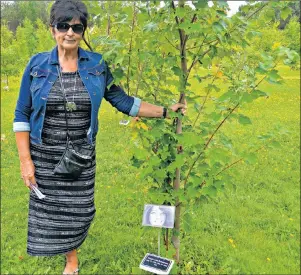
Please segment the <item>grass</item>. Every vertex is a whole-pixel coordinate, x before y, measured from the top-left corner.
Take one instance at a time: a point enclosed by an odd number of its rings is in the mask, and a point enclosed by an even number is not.
[[[264,82],[260,88],[270,94],[269,99],[260,99],[240,111],[252,118],[252,124],[243,128],[233,123],[226,123],[223,128],[234,140],[235,146],[244,146],[258,135],[272,129],[279,123],[285,126],[290,132],[289,136],[280,140],[282,149],[264,149],[258,152],[257,164],[251,166],[241,163],[228,170],[237,185],[237,190],[228,189],[214,200],[199,207],[193,214],[192,232],[181,237],[181,252],[182,262],[177,272],[184,274],[300,274],[300,191],[299,187],[300,169],[300,86],[299,71],[290,71],[284,68],[280,69],[285,78],[285,84],[279,87]],[[78,250],[80,262],[81,274],[118,274],[145,273],[137,268],[146,252],[156,253],[157,245],[157,229],[141,227],[143,204],[150,203],[147,192],[149,184],[139,180],[139,171],[130,166],[131,149],[131,129],[117,124],[124,114],[118,113],[104,100],[99,116],[100,127],[97,139],[97,171],[95,192],[96,216],[86,240]],[[9,92],[1,92],[1,131],[2,137],[1,146],[1,211],[2,215],[1,274],[61,274],[64,268],[64,256],[44,257],[32,257],[26,254],[27,217],[28,209],[28,191],[24,186],[20,178],[18,157],[12,127],[13,113],[18,92],[17,90],[19,79],[9,81],[14,84]]]

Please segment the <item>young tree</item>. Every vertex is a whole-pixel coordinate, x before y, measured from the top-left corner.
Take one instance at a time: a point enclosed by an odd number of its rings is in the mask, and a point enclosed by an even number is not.
[[[263,143],[258,147],[251,140],[248,149],[235,148],[231,139],[223,131],[224,123],[237,123],[243,126],[251,124],[251,119],[242,113],[245,105],[261,97],[267,97],[266,93],[257,87],[264,81],[280,85],[281,79],[276,66],[282,62],[291,66],[299,57],[288,48],[267,46],[267,54],[262,47],[258,49],[259,54],[251,59],[246,50],[253,39],[261,34],[253,28],[256,23],[252,20],[255,16],[267,24],[276,16],[274,8],[278,5],[285,11],[284,3],[266,2],[257,3],[255,7],[245,11],[245,17],[239,16],[227,17],[228,5],[226,1],[214,1],[210,8],[207,1],[192,1],[192,5],[182,0],[177,2],[168,0],[163,7],[158,1],[144,3],[140,2],[118,3],[119,7],[107,3],[89,2],[89,8],[95,12],[94,25],[90,31],[91,41],[98,52],[104,53],[104,59],[109,62],[114,78],[118,84],[124,79],[126,90],[132,95],[139,95],[149,102],[164,106],[170,105],[178,95],[180,101],[186,98],[189,105],[195,108],[188,116],[182,117],[179,113],[171,114],[172,120],[142,119],[133,126],[133,137],[136,147],[132,161],[132,165],[141,169],[141,179],[148,180],[152,186],[149,191],[152,203],[176,205],[176,221],[172,236],[168,236],[168,230],[161,230],[166,247],[166,256],[175,256],[176,261],[180,262],[180,236],[189,231],[191,220],[191,211],[201,203],[214,197],[227,186],[233,185],[233,179],[229,177],[226,171],[234,165],[243,161],[252,165],[256,159],[256,152],[264,146],[268,148],[279,145],[276,140],[281,131],[277,130],[273,133],[266,133],[258,138]],[[206,87],[199,91],[192,91],[191,86],[195,79]],[[222,81],[227,83],[227,90],[220,95]],[[168,247],[170,240],[175,248]]]
[[[36,22],[36,35],[35,33],[36,38],[36,42],[35,51],[38,52],[50,51],[55,45],[55,43],[54,39],[52,39],[49,29],[42,21],[43,20],[38,19]]]
[[[32,23],[29,19],[26,18],[20,27],[19,25],[16,32],[16,50],[15,54],[18,56],[20,63],[20,67],[25,66],[31,56],[35,53],[36,53],[36,46],[37,42],[35,34],[35,29]]]

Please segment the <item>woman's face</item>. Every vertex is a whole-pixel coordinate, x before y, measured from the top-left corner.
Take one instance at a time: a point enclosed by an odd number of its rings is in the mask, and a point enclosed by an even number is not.
[[[151,212],[149,218],[151,225],[156,226],[162,226],[165,222],[166,218],[166,214],[158,207],[153,207]]]
[[[74,33],[71,27],[69,29],[67,32],[61,32],[56,29],[56,27],[52,27],[51,30],[53,36],[57,43],[58,47],[62,48],[66,50],[75,50],[78,48],[83,35],[82,33],[80,34]],[[67,22],[69,25],[77,24],[81,24],[80,20],[76,19],[72,19],[71,21]]]

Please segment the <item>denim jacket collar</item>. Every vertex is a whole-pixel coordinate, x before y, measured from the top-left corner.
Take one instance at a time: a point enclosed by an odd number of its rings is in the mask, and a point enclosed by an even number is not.
[[[58,55],[58,46],[56,46],[50,53],[50,54],[48,62],[50,64],[59,64]],[[84,60],[88,60],[90,59],[88,55],[85,50],[83,50],[80,46],[78,49],[78,60],[80,61]]]

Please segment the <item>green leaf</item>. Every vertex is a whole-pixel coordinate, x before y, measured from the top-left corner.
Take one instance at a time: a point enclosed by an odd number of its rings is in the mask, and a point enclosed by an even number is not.
[[[215,122],[220,120],[222,116],[222,114],[221,113],[213,112],[209,114],[208,113],[208,118],[211,120],[215,121]]]
[[[210,156],[210,162],[213,164],[218,161],[218,162],[225,163],[229,160],[230,156],[229,155],[229,151],[223,148],[209,148],[207,152]]]
[[[280,15],[283,20],[286,20],[288,16],[292,13],[292,9],[287,6],[285,7],[281,10],[281,14]]]
[[[244,92],[241,98],[241,102],[245,102],[249,103],[253,101],[254,99],[253,95],[252,94],[252,93],[245,92],[245,94]]]
[[[255,68],[255,72],[259,73],[260,74],[264,74],[268,71],[263,67],[263,63],[260,62],[259,66]]]
[[[281,78],[279,74],[278,76],[277,70],[271,70],[267,75],[268,78],[273,81],[276,81]]]
[[[262,33],[261,32],[253,31],[249,31],[247,34],[247,38],[250,40],[254,37],[258,36],[259,37],[263,36],[262,35]]]
[[[200,0],[196,1],[192,1],[192,4],[197,8],[195,9],[200,9],[208,7],[208,0]]]
[[[212,25],[213,30],[218,33],[223,31],[224,30],[224,26],[218,22],[214,22]]]
[[[228,91],[221,95],[218,99],[218,101],[222,102],[231,100],[234,96],[235,95],[233,91],[229,90],[231,91]]]
[[[190,33],[190,31],[191,33],[190,28],[192,24],[190,22],[186,21],[183,22],[179,24],[179,28],[185,31],[186,32]]]
[[[227,1],[222,0],[218,0],[218,2],[217,2],[219,7],[226,8],[230,7],[229,6],[227,2]]]
[[[148,161],[148,165],[151,166],[156,166],[160,164],[161,162],[160,158],[156,155],[153,155],[153,157],[152,155]]]
[[[210,170],[210,166],[206,163],[202,163],[198,165],[197,164],[197,169],[198,173],[202,174],[201,175],[205,173],[209,170]]]
[[[255,90],[251,93],[255,99],[259,98],[260,97],[267,97],[270,95],[262,91],[258,90]]]
[[[255,100],[260,97],[268,97],[268,94],[259,90],[254,90],[253,92],[249,93],[247,92],[243,93],[241,100],[242,102],[246,102],[249,103]]]
[[[137,159],[144,160],[148,157],[149,153],[145,150],[142,148],[134,148],[134,150],[133,148],[134,154]]]
[[[241,11],[245,13],[248,13],[250,9],[250,6],[248,5],[243,4],[245,5],[241,6],[240,7]]]
[[[209,65],[211,65],[212,61],[210,57],[209,56],[205,56],[201,61],[204,68],[208,68]]]
[[[209,90],[213,89],[217,92],[221,91],[220,90],[220,88],[213,84],[208,84],[206,88],[211,89]]]
[[[214,180],[214,182],[213,183],[217,190],[223,190],[225,185],[223,181],[219,180]]]
[[[172,70],[175,74],[176,75],[180,77],[184,76],[183,75],[183,73],[181,69],[181,68],[174,66],[171,68]]]
[[[190,24],[190,30],[188,31],[192,32],[196,32],[201,33],[204,31],[202,26],[198,23],[193,23],[195,24]]]
[[[271,20],[275,17],[275,13],[274,9],[268,9],[266,13],[265,14],[266,18],[270,20]]]
[[[276,148],[280,148],[283,146],[277,141],[273,141],[268,144],[270,147]]]
[[[195,103],[194,106],[195,109],[198,113],[199,111],[199,109],[201,105],[199,103]]]
[[[254,153],[248,153],[244,155],[245,161],[247,163],[252,165],[256,163],[257,159],[257,155]]]
[[[179,168],[184,164],[185,160],[185,155],[183,154],[176,154],[176,158],[175,161],[174,161],[167,167],[167,171],[172,172],[177,168]]]
[[[215,197],[217,194],[217,190],[215,186],[206,186],[202,188],[202,192],[200,192],[204,195],[206,195],[210,197]]]
[[[251,124],[252,124],[250,118],[246,116],[240,114],[238,118],[238,122],[244,125]]]
[[[185,148],[185,144],[187,146],[195,145],[198,144],[202,142],[202,140],[198,134],[199,133],[193,132],[185,132],[179,135],[178,136],[178,143],[183,145]]]
[[[184,17],[186,12],[184,8],[178,7],[177,7],[175,11],[175,15],[181,18]]]
[[[149,32],[150,31],[156,31],[158,28],[158,24],[154,22],[152,22],[148,23],[148,24],[144,26],[143,31]]]

